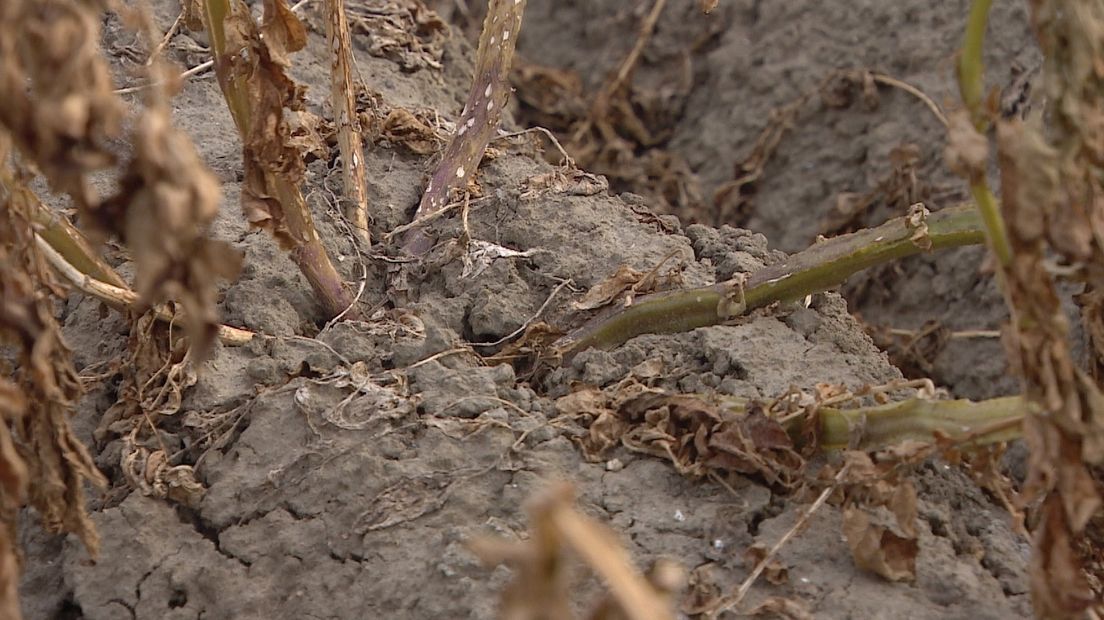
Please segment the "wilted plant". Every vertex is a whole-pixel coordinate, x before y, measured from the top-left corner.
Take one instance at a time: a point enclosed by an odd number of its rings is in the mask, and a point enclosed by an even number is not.
[[[289,140],[291,129],[284,110],[299,111],[303,106],[303,91],[285,73],[291,61],[288,55],[304,47],[307,31],[283,0],[265,0],[263,21],[259,29],[243,0],[204,0],[204,24],[209,33],[219,83],[243,142],[244,181],[242,191],[242,208],[250,224],[268,230],[283,248],[288,250],[325,309],[328,319],[336,316],[353,306],[354,298],[335,268],[323,244],[300,188],[305,172],[302,154]],[[351,151],[345,160],[355,165],[357,154]]]

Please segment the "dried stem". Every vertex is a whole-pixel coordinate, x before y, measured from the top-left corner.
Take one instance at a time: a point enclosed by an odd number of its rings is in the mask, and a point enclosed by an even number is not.
[[[793,301],[838,285],[856,272],[921,252],[926,248],[937,249],[982,243],[984,237],[981,223],[973,206],[958,206],[930,214],[917,226],[907,218],[897,218],[880,226],[820,242],[780,264],[765,268],[748,276],[745,281],[734,280],[700,288],[654,294],[636,300],[633,305],[599,317],[561,339],[554,347],[565,359],[587,348],[611,349],[638,335],[652,333],[677,333],[724,322],[751,310],[779,302]]]
[[[367,184],[362,154],[362,135],[357,120],[354,86],[351,69],[353,61],[348,24],[343,0],[326,0],[327,36],[332,54],[331,61],[331,102],[338,131],[338,140],[342,161],[344,196],[349,202],[345,210],[346,217],[366,247],[371,244],[367,212]]]
[[[102,281],[72,264],[43,235],[38,235],[36,239],[39,251],[51,266],[75,287],[82,292],[96,298],[121,311],[139,306],[139,295],[125,286],[116,286]],[[246,344],[255,336],[252,332],[220,324],[217,328],[217,337],[224,345],[235,346]],[[167,322],[180,322],[179,316],[164,305],[158,305],[153,310],[158,319]]]
[[[521,24],[526,0],[490,0],[479,42],[473,83],[453,137],[430,179],[414,217],[417,220],[441,209],[449,202],[449,194],[455,188],[463,188],[475,173],[486,148],[499,126],[502,110],[507,103],[511,89],[508,77]],[[427,232],[419,228],[411,230],[404,236],[403,247],[409,253],[416,256],[426,254],[435,241]]]
[[[301,48],[305,36],[302,26],[281,0],[265,0],[266,36],[262,38],[246,5],[239,0],[206,0],[204,16],[220,86],[243,141],[243,159],[246,180],[243,189],[243,209],[252,224],[268,229],[290,253],[324,307],[328,318],[338,315],[352,305],[353,297],[336,270],[323,245],[298,184],[303,174],[302,154],[287,143],[287,125],[283,115],[283,106],[298,104],[296,87],[283,72],[282,64],[287,54]]]
[[[105,262],[101,258],[84,235],[63,215],[53,212],[40,201],[37,195],[16,179],[4,168],[0,167],[0,185],[10,194],[10,200],[17,203],[24,212],[28,213],[38,235],[42,237],[72,265],[81,272],[99,280],[117,287],[126,288],[127,284],[118,273]]]

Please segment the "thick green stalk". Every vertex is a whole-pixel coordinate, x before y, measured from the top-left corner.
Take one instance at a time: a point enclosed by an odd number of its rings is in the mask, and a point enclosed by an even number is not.
[[[954,441],[968,440],[972,446],[1010,441],[1022,436],[1021,423],[1029,408],[1028,404],[1020,395],[976,402],[967,400],[930,400],[917,398],[877,406],[848,409],[822,408],[820,420],[821,448],[827,450],[844,449],[850,447],[862,450],[876,450],[908,440],[931,442],[940,434]]]
[[[850,408],[823,407],[819,408],[820,450],[853,449],[871,451],[885,448],[908,440],[931,443],[941,436],[955,442],[975,446],[1005,442],[1022,437],[1021,422],[1032,406],[1021,395],[980,401],[960,400],[935,400],[916,398],[874,406]],[[746,412],[747,400],[735,397],[726,397],[721,402],[725,408],[738,414]],[[801,437],[805,422],[801,415],[785,423],[787,430],[795,440]]]
[[[792,301],[836,286],[858,271],[924,251],[924,241],[930,241],[930,249],[937,249],[982,243],[984,239],[983,227],[976,209],[971,206],[959,206],[928,215],[925,221],[927,231],[921,239],[914,239],[920,230],[910,225],[907,218],[897,218],[880,226],[820,242],[777,265],[767,267],[748,276],[745,282],[731,281],[695,289],[659,293],[636,300],[631,306],[610,311],[569,334],[556,343],[555,350],[566,358],[588,348],[611,349],[638,335],[653,333],[677,333],[724,322],[748,311],[778,302]]]

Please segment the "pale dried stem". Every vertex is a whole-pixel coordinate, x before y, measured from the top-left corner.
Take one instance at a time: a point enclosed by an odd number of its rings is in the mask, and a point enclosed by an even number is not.
[[[331,52],[331,102],[338,131],[338,140],[342,161],[344,195],[348,203],[345,210],[345,214],[355,232],[367,248],[371,243],[367,210],[367,182],[362,153],[362,136],[357,118],[351,66],[353,62],[344,0],[326,0],[327,34]]]
[[[50,265],[63,277],[79,290],[106,303],[116,309],[122,311],[139,306],[139,295],[128,288],[111,285],[95,278],[75,267],[42,236],[36,233],[36,241],[40,252]],[[222,343],[229,346],[238,346],[248,343],[256,335],[252,332],[220,324],[217,329],[217,336]],[[180,321],[178,314],[162,305],[154,308],[157,319],[168,322]]]

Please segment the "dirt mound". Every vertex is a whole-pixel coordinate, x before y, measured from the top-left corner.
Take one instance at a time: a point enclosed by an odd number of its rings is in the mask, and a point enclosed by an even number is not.
[[[461,256],[436,253],[397,290],[389,255],[360,255],[344,233],[331,188],[339,172],[320,159],[310,164],[306,193],[331,255],[371,307],[391,298],[400,306],[317,332],[322,314],[302,277],[269,236],[249,230],[239,211],[241,145],[214,79],[190,79],[174,103],[175,122],[192,136],[224,187],[216,235],[245,253],[246,271],[220,294],[223,320],[264,334],[243,347],[218,347],[157,439],[178,458],[194,464],[205,494],[191,503],[150,498],[130,487],[119,465],[125,439],[97,429],[119,386],[102,383],[85,398],[77,424],[114,486],[94,503],[93,520],[104,542],[96,564],[76,541],[48,538],[29,525],[21,532],[27,556],[21,595],[28,618],[492,617],[509,570],[483,568],[465,543],[485,533],[517,540],[527,530],[522,504],[552,478],[574,482],[582,511],[610,525],[641,567],[666,556],[691,569],[698,593],[733,589],[748,573],[744,551],[755,542],[770,547],[796,522],[808,504],[744,477],[727,484],[681,477],[668,463],[618,448],[603,462],[588,462],[576,442],[587,430],[557,409],[556,399],[581,384],[609,386],[646,361],[656,364],[655,386],[769,399],[793,386],[876,384],[901,377],[834,294],[815,295],[809,304],[679,335],[639,337],[613,352],[583,352],[562,368],[534,377],[478,357],[536,320],[562,325],[581,293],[626,264],[643,272],[669,260],[686,286],[704,285],[781,259],[766,238],[794,250],[815,228],[790,226],[803,210],[826,204],[826,186],[784,180],[817,176],[835,190],[852,189],[855,157],[840,157],[838,142],[878,163],[892,145],[937,131],[913,98],[887,92],[878,117],[854,111],[829,112],[835,137],[797,131],[757,194],[750,229],[688,225],[652,214],[639,197],[533,190],[530,180],[554,171],[524,138],[499,140],[480,173],[481,194],[461,218],[434,224],[443,239],[467,235],[523,253],[466,265]],[[1011,530],[1009,516],[958,470],[934,462],[921,467],[917,575],[913,585],[896,585],[857,570],[841,537],[841,512],[829,504],[815,514],[808,530],[780,553],[790,579],[782,585],[756,584],[749,605],[780,595],[800,601],[819,617],[1027,617],[1027,542]],[[813,35],[831,39],[835,50],[849,50],[878,24],[860,62],[874,62],[889,48],[905,55],[942,41],[950,54],[965,7],[869,7],[925,25],[889,47],[895,24],[854,8],[836,24],[815,13],[770,14],[778,9],[758,3],[726,3],[716,17],[663,20],[659,48],[699,27],[712,33],[694,57],[706,87],[685,97],[685,112],[670,141],[711,185],[727,180],[738,147],[758,130],[767,110],[844,56],[826,56],[807,43]],[[471,71],[470,46],[457,36],[438,41],[441,70],[359,40],[356,63],[378,109],[427,111],[445,122],[458,117]],[[611,3],[531,1],[525,41],[547,40],[543,54],[600,68],[631,42],[598,48],[612,37],[590,10],[630,23]],[[381,139],[365,152],[375,239],[408,221],[433,159],[398,140]],[[64,307],[64,328],[80,369],[111,361],[127,331],[123,321],[104,317],[97,303],[74,295]],[[316,110],[325,107],[328,45],[315,27],[293,70]],[[565,21],[586,26],[593,47],[557,48]],[[891,60],[894,70],[934,71],[939,54]],[[124,63],[122,34],[114,24],[104,44]],[[169,29],[177,3],[157,2],[159,28]],[[946,276],[952,284],[926,288],[949,300],[965,277]],[[190,61],[183,35],[167,49],[180,62]],[[600,586],[594,579],[579,586],[579,600],[592,601]],[[783,36],[804,42],[801,55],[777,42]],[[831,154],[831,166],[796,174]],[[938,269],[930,260],[908,269]]]

